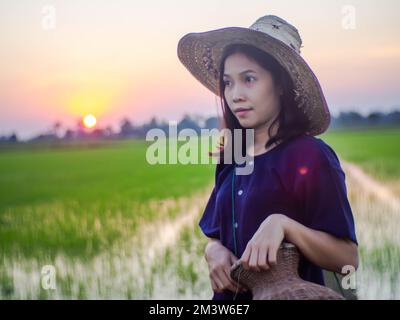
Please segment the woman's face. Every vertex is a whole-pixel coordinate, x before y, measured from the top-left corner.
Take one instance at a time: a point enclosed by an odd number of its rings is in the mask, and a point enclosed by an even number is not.
[[[271,73],[263,68],[257,63],[242,53],[236,53],[231,55],[225,60],[223,81],[225,85],[224,95],[230,109],[238,120],[242,127],[255,129],[267,125],[273,121],[278,114],[280,109],[280,89],[275,86]]]

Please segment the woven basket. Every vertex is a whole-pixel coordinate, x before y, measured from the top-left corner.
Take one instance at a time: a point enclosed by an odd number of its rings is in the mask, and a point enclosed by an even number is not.
[[[230,275],[233,280],[250,289],[254,300],[344,300],[344,297],[329,288],[301,279],[298,274],[298,268],[300,256],[298,249],[292,244],[285,243],[280,246],[277,255],[277,264],[266,271],[261,271],[245,270],[239,259],[231,268]]]

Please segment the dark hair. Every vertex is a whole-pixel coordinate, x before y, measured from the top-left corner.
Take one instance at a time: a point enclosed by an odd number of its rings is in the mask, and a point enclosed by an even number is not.
[[[225,86],[223,79],[225,60],[231,55],[235,53],[242,53],[257,63],[263,68],[270,72],[272,76],[274,84],[281,87],[283,91],[280,102],[281,107],[278,115],[274,120],[268,130],[270,138],[265,147],[267,148],[276,142],[279,143],[296,136],[307,133],[309,126],[309,121],[303,111],[299,109],[298,104],[295,100],[294,86],[291,78],[288,73],[277,60],[267,53],[251,45],[241,44],[233,44],[226,47],[222,54],[219,70],[219,88],[221,103],[223,114],[223,127],[231,132],[232,139],[234,139],[233,133],[233,129],[243,129],[239,122],[230,109],[224,96]],[[271,129],[280,122],[276,135],[272,135]],[[244,130],[242,132],[242,146],[246,145]],[[223,141],[220,146],[221,156],[223,153]],[[246,150],[243,150],[243,156]]]

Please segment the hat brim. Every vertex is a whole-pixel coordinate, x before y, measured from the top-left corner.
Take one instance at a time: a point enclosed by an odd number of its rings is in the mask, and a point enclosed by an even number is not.
[[[323,133],[329,127],[330,121],[330,113],[320,84],[314,73],[305,60],[294,50],[281,41],[265,33],[247,28],[235,27],[229,27],[198,33],[189,33],[180,39],[177,49],[178,58],[194,77],[215,94],[219,96],[219,74],[218,70],[223,51],[226,46],[232,44],[247,44],[252,45],[266,52],[275,58],[286,70],[292,79],[295,87],[296,99],[299,99],[299,105],[307,116],[310,122],[309,134],[316,135]]]

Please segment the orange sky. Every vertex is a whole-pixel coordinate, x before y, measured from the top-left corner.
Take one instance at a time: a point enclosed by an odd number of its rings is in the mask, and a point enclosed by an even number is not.
[[[198,32],[235,25],[247,27],[264,14],[274,14],[282,17],[298,28],[303,40],[302,54],[316,74],[322,85],[332,113],[353,108],[361,112],[380,109],[387,112],[400,104],[400,25],[398,17],[400,5],[397,0],[363,1],[253,1],[228,0],[224,1],[163,1],[141,2],[122,0],[48,1],[4,0],[0,2],[0,69],[0,134],[8,134],[15,130],[20,137],[27,137],[51,127],[54,121],[59,120],[66,126],[74,126],[76,119],[88,113],[96,115],[100,126],[111,125],[115,128],[125,115],[138,124],[154,116],[168,120],[177,120],[185,113],[211,115],[216,114],[215,97],[192,77],[180,63],[176,54],[176,47],[180,37],[189,32]],[[355,29],[347,30],[342,27],[344,4],[354,5],[356,21]],[[47,18],[54,8],[55,24],[49,26]]]

